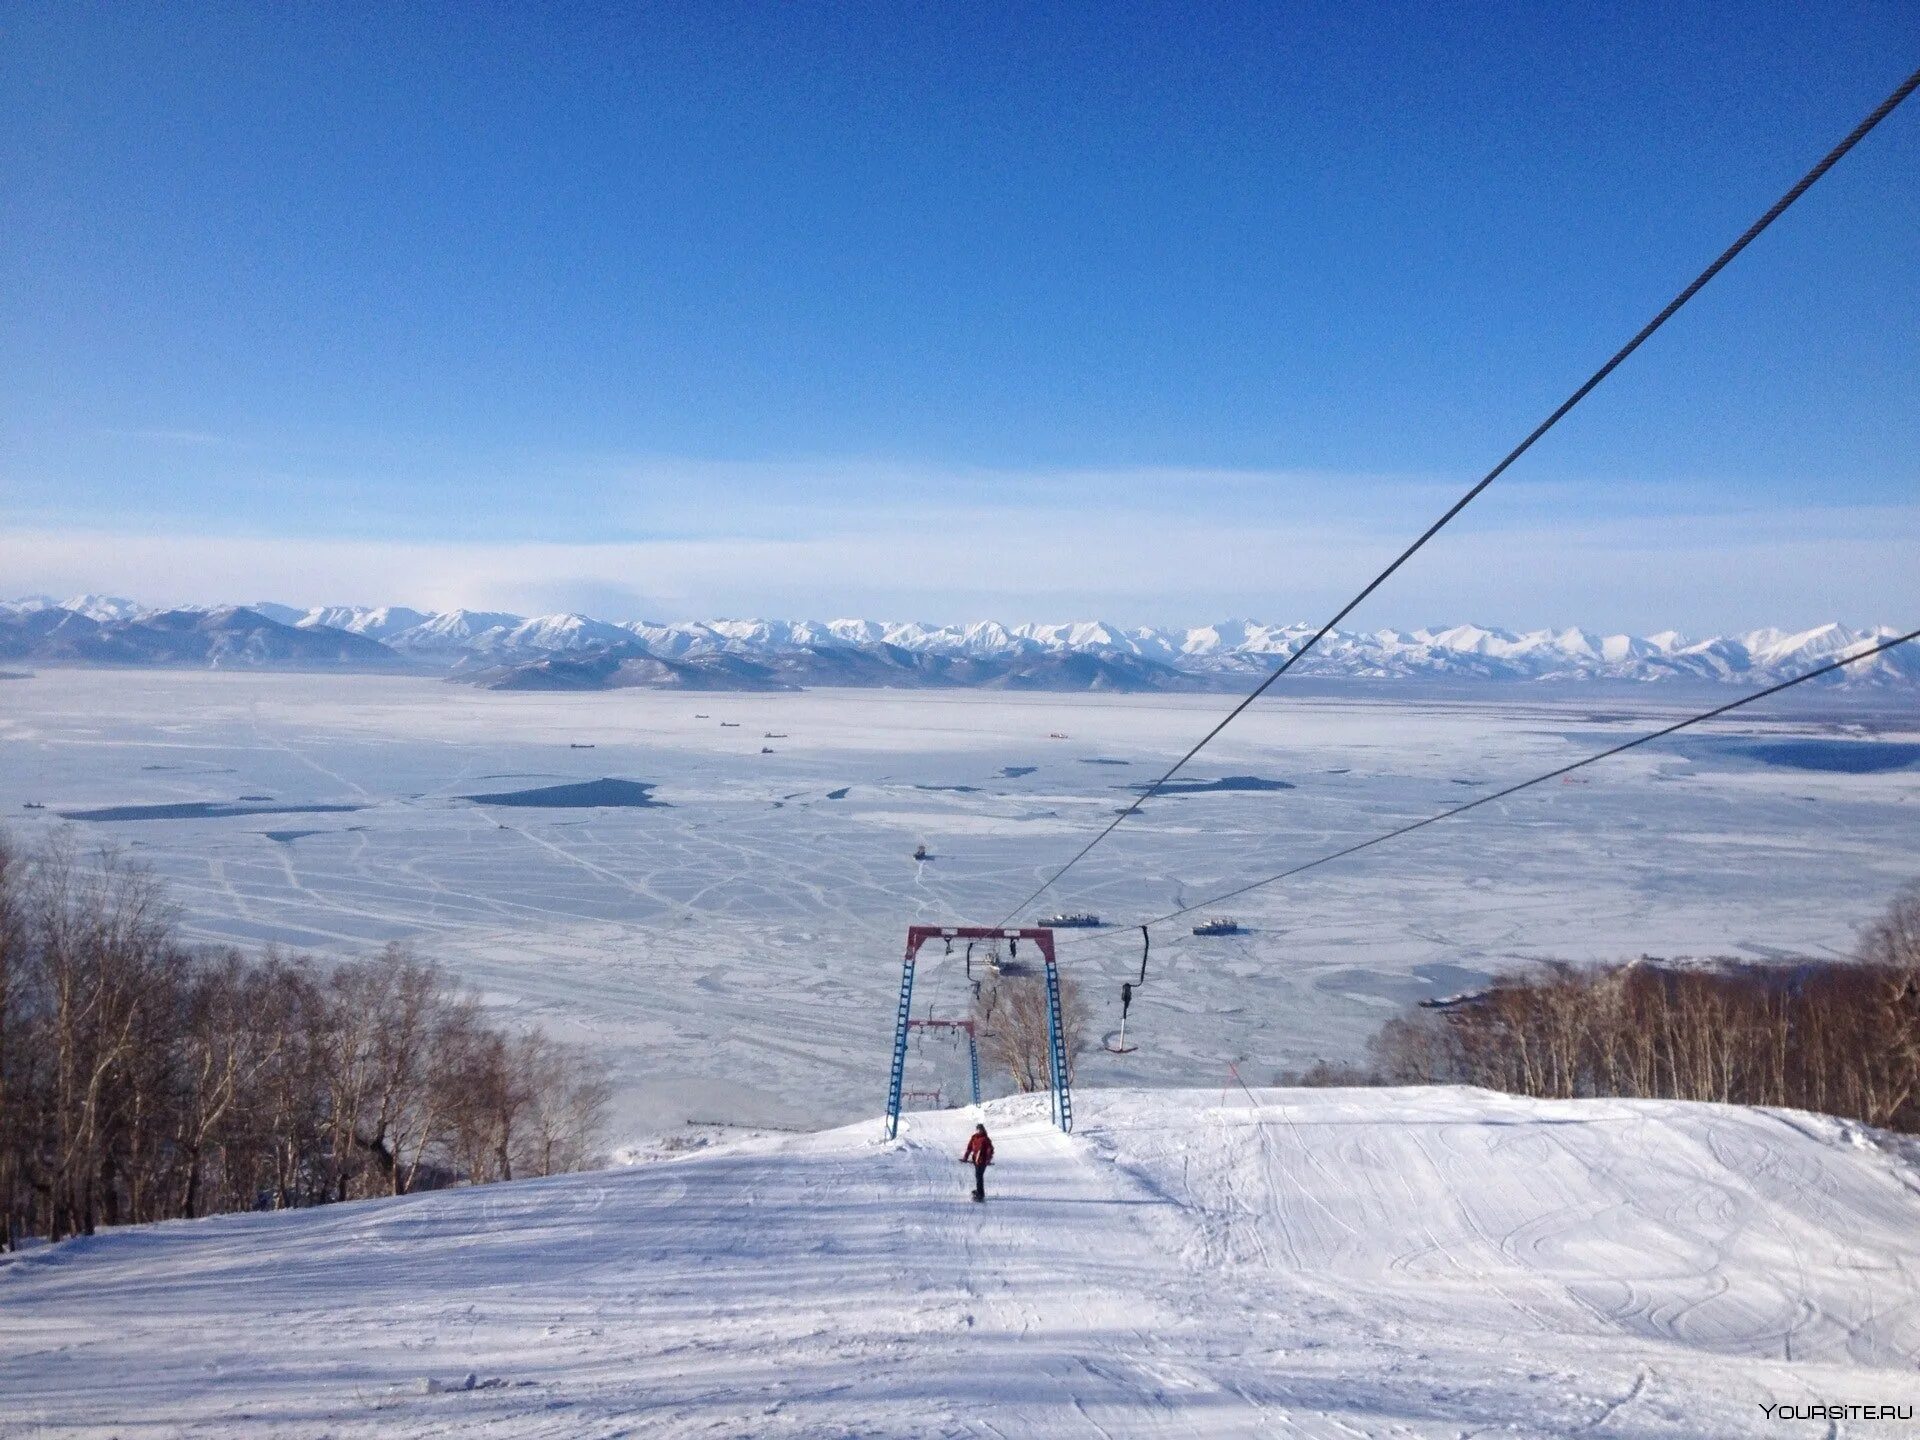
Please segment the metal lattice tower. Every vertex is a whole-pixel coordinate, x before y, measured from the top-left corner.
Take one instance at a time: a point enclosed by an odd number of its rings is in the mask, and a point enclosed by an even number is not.
[[[968,1034],[970,1080],[974,1104],[981,1102],[977,1041],[972,1021],[913,1020],[911,1007],[916,961],[920,949],[930,940],[990,940],[1028,941],[1040,952],[1045,965],[1049,1037],[1049,1062],[1054,1122],[1064,1131],[1071,1132],[1072,1114],[1069,1065],[1063,1037],[1058,976],[1052,930],[1044,928],[910,926],[908,933],[897,1012],[884,1133],[889,1140],[898,1136],[908,1042],[913,1028],[961,1028]]]
[[[1045,975],[1048,1005],[1049,1053],[1052,1094],[1052,1110],[1054,1122],[1063,1133],[1072,1133],[1072,1110],[1068,1062],[1062,1029],[1057,965],[1050,946],[1045,951]]]
[[[888,1139],[897,1138],[911,1009],[911,1003],[914,980],[916,947],[910,946],[905,957],[896,1021],[896,1035],[889,1087],[886,1127],[886,1135]]]

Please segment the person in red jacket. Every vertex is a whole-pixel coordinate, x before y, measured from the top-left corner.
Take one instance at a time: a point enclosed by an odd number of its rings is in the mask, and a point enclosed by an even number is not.
[[[975,1202],[985,1202],[984,1180],[986,1167],[993,1162],[994,1148],[984,1124],[976,1125],[961,1158],[974,1167],[975,1186],[972,1198]]]

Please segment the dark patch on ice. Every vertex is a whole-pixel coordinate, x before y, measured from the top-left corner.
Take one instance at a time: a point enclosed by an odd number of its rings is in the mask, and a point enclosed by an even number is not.
[[[1134,763],[1123,759],[1099,757],[1082,757],[1078,763],[1093,765],[1116,766],[1128,766]]]
[[[1291,790],[1296,787],[1290,782],[1253,776],[1242,775],[1224,777],[1214,780],[1172,780],[1161,786],[1157,794],[1163,796],[1235,792],[1267,792]],[[1144,791],[1152,789],[1151,784],[1139,784],[1127,788]]]
[[[1768,739],[1753,737],[1695,736],[1656,742],[1660,748],[1694,762],[1741,762],[1813,772],[1853,774],[1875,774],[1920,767],[1920,743],[1861,739],[1805,738]]]
[[[216,774],[233,773],[231,767],[207,767],[185,764],[148,764],[141,767],[142,771],[177,772],[208,774]]]
[[[57,812],[65,819],[104,822],[159,820],[205,819],[284,814],[346,813],[367,808],[356,804],[283,804],[263,805],[221,802],[171,802],[161,804],[112,806],[86,810]]]
[[[1875,776],[1896,770],[1920,769],[1920,744],[1899,739],[1817,739],[1808,735],[1789,735],[1780,739],[1767,739],[1762,735],[1676,735],[1647,744],[1649,751],[1708,766],[1773,766],[1782,770],[1808,770],[1836,776]],[[1562,738],[1583,749],[1597,745],[1618,745],[1619,734],[1570,732]]]
[[[970,794],[978,793],[979,787],[964,785],[938,785],[916,784],[914,788],[924,791],[931,791]]]
[[[1038,767],[1034,766],[1006,766],[999,772],[1000,778],[1019,778],[1035,772]]]
[[[329,833],[317,830],[278,830],[262,832],[265,837],[273,841],[284,844],[290,844],[300,839],[315,835]]]
[[[237,797],[237,801],[243,803],[272,803],[275,798],[269,795],[242,795]]]
[[[1456,992],[1477,989],[1491,983],[1493,977],[1488,972],[1444,962],[1432,962],[1414,966],[1412,973],[1435,987]]]
[[[614,778],[602,778],[592,781],[541,787],[523,790],[461,797],[478,804],[546,808],[667,808],[663,803],[650,798],[657,785]]]
[[[1490,782],[1482,780],[1455,778],[1450,781],[1456,785],[1471,787],[1479,787],[1484,786]]]
[[[844,787],[827,792],[825,798],[831,801],[836,801],[845,799],[849,793],[851,787]]]
[[[1329,768],[1325,773],[1332,775],[1342,775],[1351,773],[1350,767]]]
[[[1477,992],[1492,982],[1487,972],[1442,962],[1413,966],[1408,974],[1353,967],[1330,971],[1314,979],[1314,988],[1327,993],[1364,996],[1388,1000],[1404,1005],[1420,1001]]]

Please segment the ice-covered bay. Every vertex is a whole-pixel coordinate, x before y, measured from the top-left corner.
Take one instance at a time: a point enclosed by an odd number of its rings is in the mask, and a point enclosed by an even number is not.
[[[1213,721],[1219,698],[854,691],[781,695],[501,694],[406,678],[52,670],[0,684],[0,801],[15,832],[31,835],[67,813],[166,805],[160,818],[77,820],[83,840],[128,845],[170,882],[192,938],[350,954],[408,939],[523,1017],[607,1050],[622,1077],[621,1135],[634,1138],[696,1118],[821,1125],[873,1112],[879,1100],[903,928],[912,921],[992,923]],[[1084,1084],[1210,1084],[1233,1062],[1255,1084],[1316,1057],[1345,1058],[1398,1006],[1522,959],[1667,953],[1830,954],[1850,948],[1855,926],[1920,869],[1920,767],[1794,766],[1792,741],[1908,744],[1920,737],[1910,700],[1877,709],[1799,709],[1720,727],[1728,745],[1639,753],[1376,852],[1234,903],[1249,935],[1220,941],[1163,933],[1134,1011],[1136,1054],[1085,1058]],[[1228,789],[1156,799],[1042,904],[1129,922],[1430,812],[1658,723],[1687,703],[1675,695],[1549,697],[1513,686],[1468,698],[1408,689],[1289,692],[1243,717],[1188,774],[1286,781],[1290,790]],[[1105,1032],[1117,1021],[1117,984],[1137,970],[1137,937],[1065,950]],[[606,778],[653,786],[648,807],[550,808],[465,800]],[[966,1001],[957,961],[923,967],[919,1010],[957,1011]],[[959,1089],[959,1056],[932,1043],[916,1060],[916,1086]]]

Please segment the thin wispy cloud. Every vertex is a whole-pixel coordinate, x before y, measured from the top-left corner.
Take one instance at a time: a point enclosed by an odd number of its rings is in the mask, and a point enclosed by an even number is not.
[[[1225,523],[1155,506],[1097,511],[1057,504],[971,507],[953,501],[868,514],[831,506],[804,513],[777,506],[741,514],[737,533],[614,541],[449,541],[32,526],[0,532],[0,568],[17,592],[121,591],[154,602],[201,603],[259,598],[297,604],[393,602],[426,608],[575,609],[613,619],[754,615],[826,617],[851,614],[946,621],[1099,615],[1120,623],[1191,623],[1237,614],[1282,621],[1321,614],[1404,543],[1410,529],[1398,511],[1322,518],[1309,512]],[[1825,620],[1894,621],[1920,612],[1920,577],[1910,559],[1920,541],[1920,506],[1809,508],[1755,513],[1663,513],[1655,524],[1636,517],[1585,517],[1577,527],[1546,521],[1523,506],[1517,515],[1491,509],[1429,548],[1355,618],[1355,624],[1403,626],[1470,619],[1499,624],[1576,624],[1605,629],[1724,629]]]

